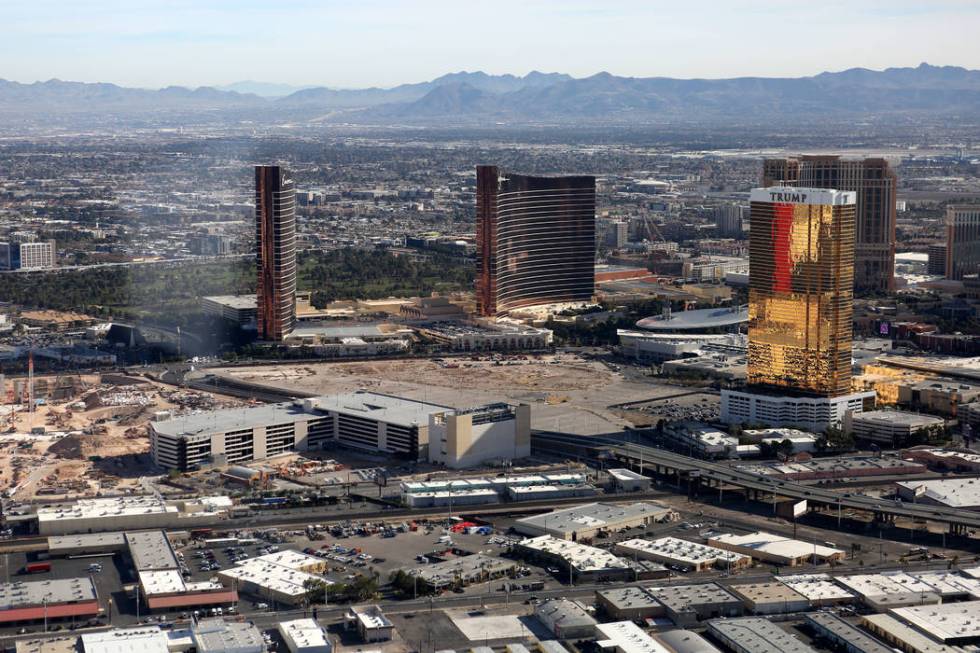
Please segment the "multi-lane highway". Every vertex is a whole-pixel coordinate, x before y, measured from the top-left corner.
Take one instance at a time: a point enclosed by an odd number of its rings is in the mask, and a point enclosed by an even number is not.
[[[771,479],[727,465],[689,457],[659,448],[626,442],[621,439],[609,437],[597,438],[535,431],[532,435],[532,446],[542,450],[560,450],[566,453],[593,451],[596,458],[612,457],[634,468],[662,474],[677,474],[702,483],[718,487],[731,486],[742,488],[750,496],[760,498],[765,495],[807,501],[809,508],[833,508],[839,510],[858,510],[873,514],[877,521],[890,521],[897,517],[948,525],[951,533],[966,536],[973,529],[980,529],[980,513],[937,506],[911,504],[897,500],[888,500],[852,492],[841,492],[789,481]]]

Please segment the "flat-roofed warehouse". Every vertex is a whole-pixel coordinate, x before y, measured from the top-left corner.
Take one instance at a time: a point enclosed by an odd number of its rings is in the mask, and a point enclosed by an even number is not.
[[[666,615],[679,627],[694,625],[700,621],[720,617],[736,617],[743,614],[743,601],[715,582],[686,585],[679,585],[651,588],[651,591],[664,606]]]
[[[630,620],[598,624],[595,628],[595,642],[599,650],[615,653],[670,653],[667,649],[638,626]]]
[[[980,510],[980,478],[952,478],[947,479],[905,481],[896,483],[898,495],[904,500],[916,503],[942,506],[952,508],[974,510]]]
[[[652,588],[639,586],[627,586],[600,590],[596,591],[596,603],[600,610],[613,619],[622,619],[634,621],[665,616],[666,610],[664,606],[657,598]]]
[[[114,530],[118,531],[159,528],[190,528],[203,525],[213,526],[217,522],[227,517],[227,510],[232,501],[226,497],[206,497],[181,501],[167,501],[159,497],[147,495],[81,499],[67,506],[39,507],[36,512],[39,535],[62,535]]]
[[[81,649],[86,653],[125,653],[131,651],[141,653],[169,653],[170,649],[167,635],[159,626],[151,625],[126,628],[115,628],[100,632],[85,633],[81,635]]]
[[[775,614],[804,611],[810,608],[810,602],[803,596],[785,584],[777,582],[765,582],[736,585],[731,585],[727,588],[742,599],[747,609],[755,614]]]
[[[941,570],[939,571],[916,572],[909,574],[931,586],[940,594],[944,603],[949,599],[980,599],[980,580],[969,576],[950,571]]]
[[[594,538],[600,531],[611,532],[642,526],[671,519],[674,513],[670,508],[656,502],[638,502],[624,505],[604,503],[591,503],[524,518],[517,520],[514,525],[515,531],[527,535],[541,535],[546,534],[560,539],[573,540]]]
[[[855,602],[855,595],[834,582],[828,574],[800,574],[789,576],[780,576],[775,578],[809,600],[814,607],[820,607]]]
[[[906,653],[964,653],[964,649],[942,644],[936,641],[909,625],[888,614],[872,614],[861,617],[861,624],[874,635],[894,647]]]
[[[635,572],[629,562],[603,549],[577,542],[555,538],[549,535],[543,535],[526,539],[514,545],[514,551],[522,557],[556,564],[572,574],[575,578],[595,580],[633,580]]]
[[[324,628],[313,619],[304,618],[280,622],[277,628],[290,653],[332,653],[332,648]]]
[[[0,623],[25,622],[46,619],[94,617],[100,614],[101,610],[94,580],[90,577],[23,581],[0,584]]]
[[[688,570],[701,571],[714,567],[725,569],[739,569],[751,564],[750,556],[668,536],[654,540],[636,538],[614,544],[614,552],[626,558],[652,560]]]
[[[894,607],[939,603],[940,595],[933,587],[903,572],[884,572],[879,574],[861,574],[837,577],[836,581],[859,596],[864,603],[876,611],[882,612]]]
[[[814,649],[804,643],[793,635],[760,616],[725,620],[713,620],[708,623],[708,632],[715,638],[735,653],[816,653]]]
[[[816,561],[822,563],[843,560],[846,554],[843,550],[798,540],[767,532],[761,531],[744,535],[728,534],[717,535],[708,539],[708,544],[755,558],[762,561],[783,566],[794,566]]]
[[[305,584],[309,581],[320,581],[330,585],[332,582],[318,575],[326,570],[327,564],[323,559],[288,550],[253,558],[231,568],[222,569],[217,572],[218,578],[226,585],[262,598],[293,605],[304,602],[307,590]]]
[[[806,622],[819,637],[830,642],[847,653],[894,653],[891,648],[831,612],[815,612],[805,616]]]
[[[721,653],[721,651],[714,646],[699,634],[689,630],[677,629],[656,634],[654,638],[668,649],[672,653]]]
[[[535,606],[534,615],[557,639],[571,640],[591,638],[594,634],[597,621],[579,602],[565,599],[550,599]]]
[[[974,644],[980,642],[980,601],[946,603],[938,605],[918,606],[893,609],[889,612],[900,620],[908,623],[937,641],[950,646],[958,646]]]

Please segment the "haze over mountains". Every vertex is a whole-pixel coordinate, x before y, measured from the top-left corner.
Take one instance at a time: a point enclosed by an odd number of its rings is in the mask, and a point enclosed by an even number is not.
[[[389,89],[373,88],[345,90],[314,87],[289,92],[289,86],[258,82],[240,82],[220,89],[171,87],[153,90],[53,80],[28,84],[0,80],[0,114],[38,117],[95,114],[165,117],[168,112],[183,114],[205,113],[268,120],[310,120],[373,124],[477,124],[489,121],[511,123],[650,123],[681,120],[738,121],[793,117],[803,120],[816,116],[835,119],[873,115],[919,115],[980,117],[980,71],[960,67],[923,65],[913,68],[891,68],[879,72],[860,68],[799,78],[748,77],[725,79],[626,78],[604,73],[577,79],[564,74],[532,72],[522,77],[471,72],[452,73],[427,82],[400,85]]]

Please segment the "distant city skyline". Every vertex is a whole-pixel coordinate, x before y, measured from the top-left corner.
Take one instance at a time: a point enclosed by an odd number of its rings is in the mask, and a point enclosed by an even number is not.
[[[37,1],[5,3],[5,37],[0,43],[0,78],[27,83],[55,78],[149,88],[169,86],[221,86],[245,80],[282,84],[341,88],[388,87],[427,80],[458,70],[521,75],[536,69],[585,77],[602,71],[636,77],[722,78],[743,76],[796,77],[856,67],[879,69],[930,64],[974,67],[980,59],[980,43],[973,37],[980,25],[980,5],[966,0],[949,0],[925,3],[908,0],[839,0],[803,5],[761,0],[738,0],[691,3],[627,0],[584,1],[504,0],[489,5],[445,0],[422,0],[410,3],[378,0],[351,3],[290,0],[274,3],[251,0],[189,0],[122,2],[115,0]]]

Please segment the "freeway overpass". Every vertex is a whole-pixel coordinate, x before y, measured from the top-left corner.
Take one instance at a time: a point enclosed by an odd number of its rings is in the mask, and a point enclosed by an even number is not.
[[[867,496],[859,493],[841,492],[789,481],[771,479],[726,465],[690,457],[655,447],[626,442],[619,438],[578,436],[538,431],[532,434],[532,447],[538,450],[599,459],[613,459],[632,468],[656,474],[671,475],[723,491],[724,486],[732,486],[743,489],[747,498],[760,500],[764,497],[806,500],[809,507],[837,509],[839,515],[842,510],[857,510],[872,514],[876,522],[889,523],[897,517],[942,524],[948,527],[950,534],[965,536],[980,528],[980,513],[938,506],[910,504],[900,501]]]

